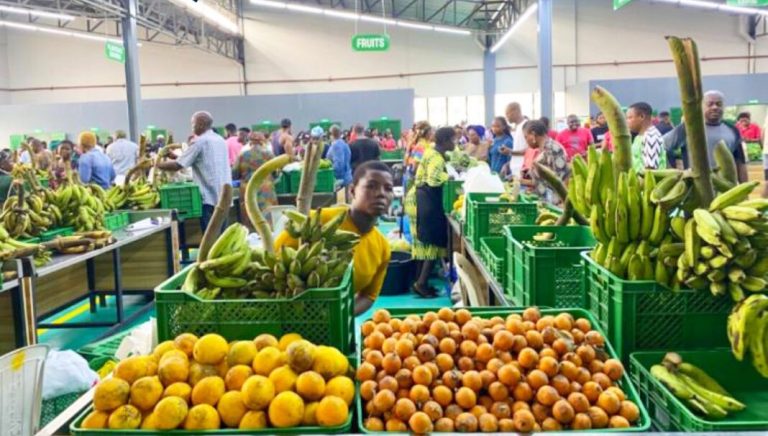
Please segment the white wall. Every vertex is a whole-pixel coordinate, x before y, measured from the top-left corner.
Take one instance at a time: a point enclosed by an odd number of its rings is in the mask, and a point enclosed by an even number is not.
[[[361,22],[356,30],[354,23],[292,12],[287,13],[249,7],[245,22],[246,80],[257,82],[248,86],[248,93],[252,95],[413,88],[417,97],[482,95],[482,52],[471,37],[390,27],[391,49],[385,53],[357,53],[351,50],[350,39],[354,32],[382,32],[382,25]],[[768,59],[758,60],[754,71],[748,71],[747,60],[707,61],[712,57],[746,55],[750,46],[738,33],[738,17],[638,0],[614,13],[610,0],[559,0],[554,2],[554,65],[554,91],[565,93],[567,112],[588,113],[588,80],[672,76],[675,70],[670,62],[623,65],[622,62],[664,61],[670,57],[663,36],[670,33],[694,37],[699,44],[704,74],[737,74],[768,71]],[[102,43],[66,38],[54,38],[16,30],[6,31],[7,50],[0,29],[0,88],[20,89],[59,86],[94,86],[86,89],[56,90],[27,90],[0,94],[0,103],[37,103],[118,100],[124,99],[124,66],[105,58]],[[242,87],[236,84],[175,86],[176,82],[242,81],[242,67],[232,61],[194,49],[145,44],[140,49],[142,95],[145,99],[241,95]],[[532,18],[497,54],[497,92],[501,94],[532,93],[538,90],[536,20]],[[768,41],[759,40],[754,49],[755,54],[768,55]],[[450,72],[465,69],[470,72]]]

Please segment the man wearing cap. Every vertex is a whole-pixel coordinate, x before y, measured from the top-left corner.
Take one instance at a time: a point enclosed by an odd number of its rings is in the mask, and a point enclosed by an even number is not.
[[[136,165],[139,149],[138,145],[127,139],[126,131],[118,130],[115,133],[116,140],[108,147],[106,153],[112,162],[116,174],[122,176],[126,175],[128,171]]]
[[[95,134],[89,131],[84,131],[79,136],[79,143],[83,153],[78,162],[78,169],[81,180],[84,184],[94,183],[107,190],[116,177],[114,168],[109,158],[104,153],[100,152],[95,149],[97,141]]]
[[[202,198],[203,207],[201,221],[201,226],[204,232],[212,216],[215,207],[221,195],[223,185],[232,183],[232,174],[228,159],[228,149],[225,140],[212,130],[213,120],[211,114],[207,112],[202,111],[194,113],[191,120],[193,131],[196,137],[186,150],[178,158],[169,154],[171,160],[159,163],[158,169],[168,171],[178,171],[191,166],[195,183],[199,186]]]

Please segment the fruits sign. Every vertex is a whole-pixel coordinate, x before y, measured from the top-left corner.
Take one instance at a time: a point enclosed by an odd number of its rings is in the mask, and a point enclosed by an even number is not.
[[[616,10],[620,9],[621,7],[625,6],[631,2],[631,0],[613,0],[613,9]]]
[[[357,34],[352,37],[352,47],[354,51],[387,51],[390,46],[390,39],[388,34]]]
[[[105,45],[105,54],[108,59],[116,61],[120,63],[125,63],[125,50],[122,44],[113,42],[108,40]]]

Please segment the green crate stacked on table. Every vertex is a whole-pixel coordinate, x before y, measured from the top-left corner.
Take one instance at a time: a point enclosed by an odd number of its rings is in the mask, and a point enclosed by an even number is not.
[[[278,178],[274,181],[274,185],[276,194],[291,194],[290,178],[290,174],[281,172]]]
[[[403,160],[404,158],[404,150],[400,149],[396,149],[398,150],[387,151],[385,150],[381,150],[380,155],[380,159],[383,160]]]
[[[651,427],[651,419],[640,398],[636,389],[631,382],[627,371],[625,371],[618,384],[626,396],[626,399],[635,403],[639,411],[639,417],[635,426],[627,428],[618,428],[592,429],[587,432],[592,433],[649,432]],[[472,315],[486,319],[497,317],[505,319],[511,314],[523,314],[523,308],[469,307],[467,309]],[[589,320],[593,330],[598,331],[605,337],[605,333],[590,313],[583,309],[548,309],[539,309],[543,316],[549,315],[554,316],[564,312],[572,315],[574,319],[583,318]],[[427,311],[437,312],[437,309],[418,307],[420,308],[394,308],[388,309],[392,318],[404,319],[408,315],[423,316]],[[365,426],[366,413],[364,409],[362,397],[358,393],[355,398],[355,409],[358,428],[360,432],[365,434],[378,433],[367,430]],[[363,360],[362,353],[363,348],[361,330],[356,328],[357,359],[355,367],[359,367]],[[606,341],[604,350],[609,359],[618,357],[610,342]],[[409,433],[403,432],[399,433],[387,433],[405,435]],[[361,326],[367,319],[360,321]]]
[[[506,249],[506,240],[504,237],[490,236],[480,239],[479,255],[483,263],[486,267],[491,275],[502,288],[506,290],[507,284],[506,272],[508,259]]]
[[[62,227],[50,230],[41,233],[39,237],[42,242],[47,242],[55,239],[59,237],[64,237],[73,235],[75,230],[73,227]]]
[[[48,424],[76,401],[79,397],[88,391],[76,392],[62,395],[52,398],[43,400],[41,406],[40,422],[39,427],[41,428]]]
[[[680,400],[673,395],[669,390],[650,374],[650,367],[661,362],[667,351],[636,352],[631,354],[629,372],[632,381],[637,388],[641,400],[648,410],[655,427],[664,432],[697,432],[714,431],[719,432],[762,431],[764,435],[768,427],[768,379],[761,377],[749,361],[740,362],[735,359],[729,349],[713,349],[715,350],[679,351],[683,361],[696,365],[718,381],[733,397],[747,406],[745,410],[729,413],[724,419],[712,420],[694,413]]]
[[[253,339],[257,333],[269,333],[279,337],[285,333],[294,332],[313,343],[334,346],[345,354],[351,351],[353,337],[354,309],[354,291],[352,287],[352,268],[351,263],[338,287],[309,289],[294,298],[241,299],[231,300],[222,299],[206,300],[180,290],[188,272],[194,265],[188,267],[158,286],[154,291],[158,337],[159,341],[169,340],[184,332],[189,332],[199,335],[207,333],[218,333],[229,340],[242,339]]]
[[[536,204],[528,203],[509,203],[500,198],[501,194],[477,193],[470,193],[465,195],[466,217],[464,227],[464,233],[467,239],[474,247],[479,247],[481,237],[503,234],[503,227],[507,225],[534,225],[538,213]]]
[[[190,218],[198,218],[202,216],[202,199],[200,189],[196,183],[184,182],[186,183],[177,183],[162,185],[160,188],[160,201],[162,209],[176,209],[180,220]]]
[[[451,213],[453,209],[453,203],[457,200],[459,196],[463,194],[463,187],[464,181],[460,180],[448,180],[443,186],[442,202],[445,213]]]
[[[110,231],[118,230],[124,228],[130,224],[130,218],[128,212],[123,212],[117,211],[109,214],[105,215],[104,222],[105,228]]]
[[[507,260],[506,279],[509,286],[504,291],[514,306],[538,306],[562,308],[573,307],[585,307],[584,295],[582,287],[584,272],[580,253],[595,246],[596,242],[589,228],[578,226],[508,226],[504,228]],[[552,239],[544,241],[534,241],[534,236],[542,233],[551,233]]]
[[[319,169],[317,173],[315,188],[313,192],[318,193],[322,193],[333,192],[335,187],[335,178],[333,169]],[[299,190],[301,182],[301,171],[292,171],[287,173],[290,179],[290,193],[297,194]]]
[[[115,359],[115,355],[124,338],[130,334],[130,330],[128,330],[91,343],[84,346],[77,350],[77,353],[90,361],[93,359],[103,357],[107,357],[111,359]]]
[[[623,280],[592,260],[588,252],[582,252],[582,257],[585,270],[584,286],[587,306],[608,334],[608,338],[625,360],[633,351],[660,350],[700,349],[729,346],[725,327],[733,302],[729,295],[714,297],[710,292],[686,289],[674,290],[653,281],[635,281]]]

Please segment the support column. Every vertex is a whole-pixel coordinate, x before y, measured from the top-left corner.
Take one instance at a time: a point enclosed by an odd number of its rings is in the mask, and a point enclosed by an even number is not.
[[[140,79],[138,57],[138,50],[136,25],[137,5],[138,0],[123,0],[124,9],[126,13],[122,20],[123,46],[125,50],[125,79],[127,96],[129,129],[127,130],[132,141],[138,143],[140,135],[140,121],[142,116],[141,99]]]
[[[539,73],[541,104],[541,116],[545,116],[552,120],[553,116],[553,101],[554,97],[552,73],[552,0],[539,0],[538,9],[538,35]]]
[[[486,45],[483,60],[483,85],[485,116],[485,125],[489,127],[492,123],[494,117],[496,88],[496,55],[490,51],[490,45]]]

